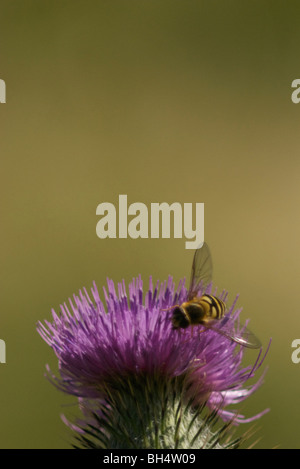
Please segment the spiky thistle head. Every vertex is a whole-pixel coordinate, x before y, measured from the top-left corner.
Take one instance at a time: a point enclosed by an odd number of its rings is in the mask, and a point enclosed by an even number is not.
[[[38,323],[38,332],[54,351],[59,362],[59,376],[54,376],[48,367],[48,376],[57,387],[67,393],[78,396],[85,419],[72,428],[78,432],[83,446],[110,448],[186,448],[217,447],[221,445],[221,437],[229,425],[252,421],[262,416],[267,410],[247,419],[236,411],[228,410],[229,404],[239,404],[255,391],[262,384],[263,376],[253,386],[245,387],[246,382],[253,377],[263,361],[261,350],[253,367],[242,367],[243,347],[212,330],[199,334],[174,329],[170,318],[172,306],[187,301],[187,290],[181,280],[176,291],[171,276],[165,283],[153,285],[151,277],[148,290],[144,293],[142,280],[139,276],[130,283],[128,296],[124,281],[118,284],[117,293],[113,281],[108,279],[104,293],[106,308],[100,298],[96,285],[92,287],[92,300],[85,288],[67,304],[62,304],[59,317],[53,310],[53,322]],[[236,300],[226,313],[237,321],[241,310],[235,310]],[[211,432],[212,423],[220,418],[225,423],[217,433]],[[226,302],[226,293],[222,292],[220,299]],[[210,294],[213,286],[209,285],[205,292]]]

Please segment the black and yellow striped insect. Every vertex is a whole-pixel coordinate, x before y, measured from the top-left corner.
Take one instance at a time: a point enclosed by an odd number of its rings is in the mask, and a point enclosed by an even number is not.
[[[197,293],[201,287],[204,292],[206,286],[212,281],[212,260],[209,248],[205,242],[202,247],[196,250],[193,261],[189,291],[188,290],[187,301],[179,305],[173,305],[172,320],[173,329],[186,329],[191,326],[192,330],[194,326],[202,326],[206,329],[212,330],[243,346],[250,348],[261,348],[261,343],[257,337],[244,325],[237,328],[233,318],[226,316],[226,304],[221,300],[215,296],[207,294],[197,297]]]

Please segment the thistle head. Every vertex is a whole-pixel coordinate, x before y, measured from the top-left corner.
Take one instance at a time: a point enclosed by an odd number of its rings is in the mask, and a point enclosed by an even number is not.
[[[79,435],[92,436],[90,441],[102,448],[143,448],[185,448],[216,447],[221,444],[218,436],[211,432],[210,424],[215,418],[223,421],[225,425],[252,421],[262,416],[267,410],[249,418],[227,408],[232,404],[239,404],[256,391],[262,383],[264,374],[253,386],[246,386],[247,381],[253,377],[264,361],[261,349],[252,367],[242,367],[244,348],[226,336],[209,329],[200,331],[174,327],[173,305],[180,305],[187,300],[187,292],[182,279],[176,289],[171,276],[167,282],[153,284],[150,277],[149,286],[144,292],[142,278],[138,277],[129,284],[128,293],[123,280],[116,288],[112,280],[107,280],[107,288],[103,288],[105,307],[94,283],[90,296],[85,289],[60,307],[60,316],[52,311],[53,321],[38,324],[38,332],[57,355],[59,366],[59,376],[54,376],[48,367],[48,378],[62,391],[77,396],[85,418],[74,427]],[[235,309],[236,301],[228,308],[226,315],[233,318],[238,329],[240,309]],[[225,302],[227,298],[226,291],[217,296]],[[211,294],[212,284],[204,292]],[[199,295],[204,293],[200,286]]]

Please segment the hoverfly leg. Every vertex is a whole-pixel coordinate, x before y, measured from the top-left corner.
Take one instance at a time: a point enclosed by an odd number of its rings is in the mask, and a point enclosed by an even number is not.
[[[164,309],[159,310],[162,311],[168,311],[175,308],[176,307],[180,307],[180,305],[172,305],[171,307]]]
[[[184,338],[187,334],[188,336],[187,340],[186,340],[182,343],[185,344],[189,342],[190,340],[194,338],[193,329],[194,331],[194,327],[192,324],[190,331],[191,331],[189,335],[185,329],[183,334]],[[181,330],[179,329],[180,330],[180,334],[181,334]]]

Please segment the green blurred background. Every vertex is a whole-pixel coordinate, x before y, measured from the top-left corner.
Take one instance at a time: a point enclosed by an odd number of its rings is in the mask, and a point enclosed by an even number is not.
[[[259,448],[300,448],[300,367],[291,362],[291,341],[300,337],[299,266],[300,105],[291,102],[291,81],[299,77],[300,6],[298,1],[215,1],[168,0],[52,1],[1,1],[0,34],[1,53],[0,76],[7,85],[7,103],[0,105],[1,186],[1,255],[0,338],[6,340],[7,364],[0,364],[0,447],[5,448],[68,448],[73,437],[60,419],[60,413],[75,414],[75,400],[59,392],[44,377],[45,363],[55,367],[54,354],[35,331],[36,321],[51,318],[50,311],[85,285],[89,289],[94,279],[100,288],[108,277],[129,280],[140,272],[146,281],[150,274],[162,280],[171,273],[176,281],[189,274],[193,252],[185,249],[184,239],[114,239],[100,240],[96,235],[96,206],[103,201],[118,205],[118,194],[128,194],[128,203],[143,202],[149,207],[152,202],[205,202],[205,238],[213,252],[216,284],[229,290],[231,299],[239,292],[244,319],[251,318],[251,326],[266,346],[270,337],[274,339],[265,363],[270,367],[263,386],[240,409],[248,417],[268,407],[272,410],[258,422]],[[246,360],[254,362],[256,351],[247,351]]]

